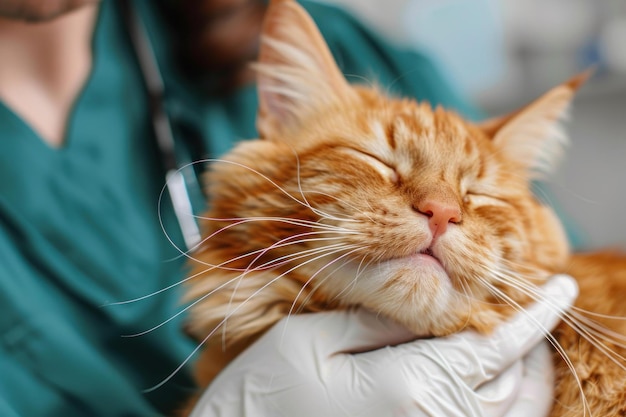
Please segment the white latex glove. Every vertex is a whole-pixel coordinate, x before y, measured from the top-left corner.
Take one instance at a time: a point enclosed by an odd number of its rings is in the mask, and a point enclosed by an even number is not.
[[[518,417],[546,415],[552,402],[552,386],[553,380],[551,359],[538,323],[550,330],[560,321],[555,310],[567,310],[577,295],[578,289],[572,278],[565,276],[554,276],[542,289],[551,304],[536,303],[527,309],[529,314],[518,314],[487,337],[468,330],[448,337],[412,341],[395,346],[389,346],[412,339],[406,330],[395,324],[362,310],[301,315],[282,320],[230,364],[206,390],[192,413],[193,417],[219,416],[226,417],[270,417],[278,416],[309,417],[460,416]]]

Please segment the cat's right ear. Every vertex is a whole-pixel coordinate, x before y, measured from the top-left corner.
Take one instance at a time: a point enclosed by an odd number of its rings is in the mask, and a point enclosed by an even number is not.
[[[323,106],[329,106],[353,98],[355,94],[340,71],[316,25],[306,11],[293,0],[271,0],[267,9],[261,37],[259,59],[256,65],[259,100],[257,127],[261,138],[271,138],[285,133],[298,125]]]

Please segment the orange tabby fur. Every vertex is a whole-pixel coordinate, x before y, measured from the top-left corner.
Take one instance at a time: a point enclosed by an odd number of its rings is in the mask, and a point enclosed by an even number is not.
[[[626,310],[615,296],[626,290],[626,257],[608,254],[570,256],[564,234],[553,212],[533,197],[529,182],[544,175],[555,163],[564,140],[559,123],[584,75],[557,87],[513,115],[479,124],[470,123],[453,112],[408,100],[389,98],[373,88],[349,86],[337,68],[316,27],[305,12],[292,0],[272,1],[268,10],[258,68],[260,97],[258,125],[262,140],[241,143],[207,174],[210,207],[203,222],[205,240],[195,254],[187,298],[193,303],[188,328],[205,347],[197,366],[199,384],[205,386],[234,357],[280,318],[296,313],[363,306],[393,318],[420,336],[446,335],[469,327],[486,333],[515,310],[509,304],[527,305],[534,297],[533,288],[555,272],[566,272],[577,278],[581,289],[577,307],[598,313],[626,317]],[[601,417],[625,412],[626,372],[609,360],[606,354],[564,324],[554,333],[572,361],[592,412]],[[556,358],[557,384],[554,416],[582,415],[584,404],[577,384],[562,358]],[[626,334],[625,321],[593,318],[622,335]],[[625,354],[621,347],[605,343],[614,353]]]

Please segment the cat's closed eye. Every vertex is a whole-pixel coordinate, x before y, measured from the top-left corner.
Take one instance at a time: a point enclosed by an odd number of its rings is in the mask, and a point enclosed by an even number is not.
[[[470,204],[474,206],[483,206],[487,205],[496,206],[508,206],[508,203],[504,200],[495,196],[483,193],[470,190],[463,197],[463,202],[468,205]]]
[[[373,168],[385,179],[394,184],[398,183],[399,179],[399,176],[395,167],[388,162],[386,162],[381,159],[366,152],[347,147],[340,147],[339,150],[367,164]]]

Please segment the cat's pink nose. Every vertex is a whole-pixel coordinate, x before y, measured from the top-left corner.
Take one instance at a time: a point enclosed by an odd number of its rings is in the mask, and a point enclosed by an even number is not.
[[[418,211],[429,218],[429,226],[434,238],[446,232],[449,223],[457,223],[461,221],[462,216],[460,208],[457,204],[449,202],[442,202],[435,200],[426,200],[417,207]]]

